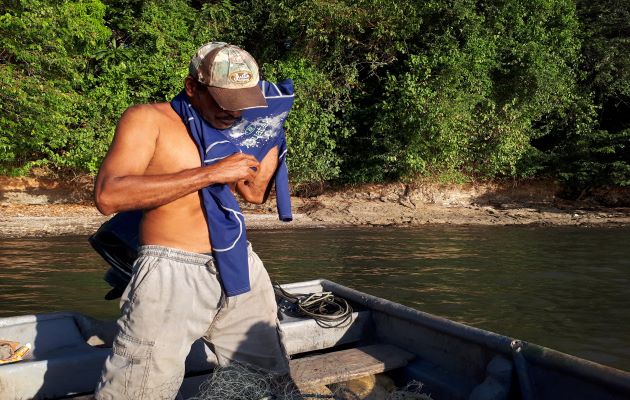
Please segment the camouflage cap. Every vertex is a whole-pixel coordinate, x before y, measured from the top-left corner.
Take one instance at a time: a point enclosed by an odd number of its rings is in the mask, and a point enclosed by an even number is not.
[[[238,47],[222,42],[211,42],[200,47],[192,58],[189,67],[189,75],[208,87],[209,92],[217,103],[222,109],[232,111],[263,107],[268,105],[258,85],[259,79],[259,72],[257,64],[253,57],[246,51]]]

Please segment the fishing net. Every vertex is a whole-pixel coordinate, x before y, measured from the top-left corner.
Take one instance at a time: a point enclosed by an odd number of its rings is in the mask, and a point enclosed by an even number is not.
[[[256,370],[242,364],[237,363],[233,363],[228,366],[216,368],[207,381],[202,384],[199,389],[199,395],[190,400],[300,400],[308,398],[301,395],[289,377]]]
[[[340,385],[335,389],[331,398],[337,400],[433,400],[433,398],[429,395],[422,392],[423,384],[417,381],[412,381],[402,388],[392,388],[388,389],[381,387],[374,387],[367,391],[363,390],[353,390],[343,384]]]
[[[420,382],[413,381],[403,388],[397,388],[383,396],[359,396],[347,388],[340,388],[331,393],[300,393],[291,379],[287,376],[282,376],[254,369],[240,363],[233,363],[228,366],[216,368],[207,381],[200,386],[198,395],[190,400],[308,400],[323,399],[346,400],[433,400],[429,395],[422,393],[422,386]]]
[[[386,400],[432,400],[431,396],[422,392],[423,384],[417,381],[412,381],[401,389],[397,389],[390,393]]]

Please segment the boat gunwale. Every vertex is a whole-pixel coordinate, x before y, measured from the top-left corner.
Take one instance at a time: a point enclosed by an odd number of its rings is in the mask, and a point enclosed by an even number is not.
[[[388,314],[406,321],[420,324],[432,330],[483,346],[502,354],[512,359],[512,342],[517,339],[457,322],[425,312],[344,286],[326,279],[318,279],[308,283],[319,282],[324,290],[333,292],[337,295],[373,310]],[[529,342],[520,340],[522,344],[522,353],[529,364],[535,364],[541,367],[562,372],[567,371],[581,378],[611,386],[630,394],[630,372],[625,371],[588,360]]]

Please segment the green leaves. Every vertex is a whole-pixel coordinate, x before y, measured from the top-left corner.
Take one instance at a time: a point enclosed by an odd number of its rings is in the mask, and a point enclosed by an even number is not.
[[[88,87],[85,72],[90,56],[110,36],[110,31],[104,24],[105,6],[99,1],[88,0],[48,4],[43,1],[29,0],[16,3],[13,8],[6,8],[5,13],[0,19],[1,44],[3,61],[0,65],[0,94],[2,113],[0,120],[0,141],[6,153],[0,162],[1,171],[12,173],[25,173],[34,165],[50,165],[56,167],[86,167],[76,163],[72,151],[86,125],[81,119],[84,100],[80,91]]]
[[[328,80],[327,76],[306,60],[302,58],[298,58],[265,65],[264,72],[267,78],[274,82],[291,77],[294,81],[296,96],[294,107],[285,125],[289,151],[288,164],[292,179],[297,183],[323,182],[339,177],[340,170],[339,166],[341,161],[336,154],[337,140],[348,133],[348,128],[335,118],[341,102],[332,82]]]
[[[181,0],[14,0],[0,5],[0,169],[4,172],[25,173],[33,164],[95,172],[108,146],[119,115],[133,103],[168,101],[181,89],[190,56],[199,45],[215,39],[243,46],[257,58],[267,80],[294,78],[297,100],[286,124],[290,147],[289,166],[295,184],[334,180],[358,182],[413,179],[419,176],[437,176],[445,179],[518,177],[548,174],[580,188],[598,184],[629,184],[630,72],[627,55],[630,43],[630,7],[623,1],[578,1],[564,0],[491,0],[482,2],[470,0],[387,1],[383,0],[223,0],[208,2]]]

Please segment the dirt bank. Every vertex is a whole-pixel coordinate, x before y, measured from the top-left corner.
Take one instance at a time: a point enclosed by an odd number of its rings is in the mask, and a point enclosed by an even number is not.
[[[630,226],[630,207],[623,206],[629,204],[630,191],[615,190],[601,191],[579,201],[570,202],[559,198],[560,188],[551,182],[531,182],[491,184],[442,185],[417,183],[413,185],[396,184],[384,185],[370,185],[324,190],[306,196],[293,198],[294,221],[288,224],[277,221],[273,201],[263,206],[244,206],[249,229],[300,228],[338,226],[415,226],[428,224],[477,225],[512,225],[603,226],[613,227]],[[91,178],[85,177],[68,181],[31,178],[14,178],[0,177],[0,237],[32,237],[75,234],[91,234],[108,218],[99,214],[91,204]]]

